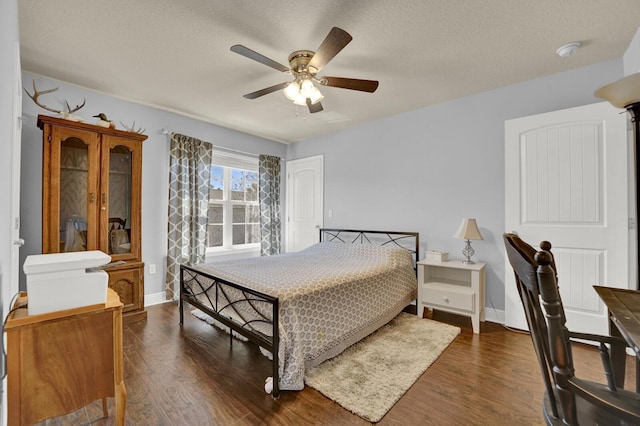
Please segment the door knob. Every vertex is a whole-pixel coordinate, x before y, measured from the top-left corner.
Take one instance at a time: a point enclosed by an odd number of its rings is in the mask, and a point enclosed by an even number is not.
[[[25,243],[25,240],[21,238],[16,239],[18,240],[14,240],[13,244],[19,247],[23,247]]]

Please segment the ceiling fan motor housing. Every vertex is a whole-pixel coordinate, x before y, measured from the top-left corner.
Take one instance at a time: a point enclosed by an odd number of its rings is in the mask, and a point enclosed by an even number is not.
[[[288,59],[292,72],[297,73],[308,73],[314,76],[317,74],[318,70],[312,67],[308,69],[308,65],[315,53],[315,52],[308,50],[299,50],[295,51],[289,55]]]

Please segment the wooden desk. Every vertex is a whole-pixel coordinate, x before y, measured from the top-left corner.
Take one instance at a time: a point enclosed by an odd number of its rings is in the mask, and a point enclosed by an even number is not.
[[[598,286],[594,286],[594,288],[609,310],[610,330],[612,336],[622,336],[633,350],[636,355],[636,386],[638,391],[640,391],[640,347],[640,291]],[[616,381],[620,386],[624,386],[624,370],[626,350],[612,345],[612,359]],[[622,380],[619,379],[620,369],[622,372]]]
[[[8,425],[30,425],[49,418],[72,412],[98,399],[103,399],[103,408],[107,416],[105,397],[115,397],[116,425],[124,425],[126,402],[126,391],[123,379],[122,330],[122,304],[116,292],[109,288],[106,304],[89,306],[37,315],[27,315],[27,309],[19,309],[11,313],[5,325],[7,336]],[[27,293],[22,293],[13,307],[24,306],[27,302]]]

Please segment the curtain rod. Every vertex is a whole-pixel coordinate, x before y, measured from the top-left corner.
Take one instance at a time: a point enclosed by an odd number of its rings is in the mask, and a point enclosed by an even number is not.
[[[212,144],[213,147],[219,149],[240,154],[246,155],[254,157],[259,157],[259,154],[252,153],[235,149],[230,148],[216,145]],[[167,135],[171,135],[169,134],[173,133],[166,129],[163,128],[158,131],[159,134]]]

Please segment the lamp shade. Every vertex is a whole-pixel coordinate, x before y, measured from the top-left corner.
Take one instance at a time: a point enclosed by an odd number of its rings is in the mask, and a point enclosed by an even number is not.
[[[635,73],[602,87],[595,91],[594,96],[607,100],[614,106],[620,108],[625,108],[632,104],[640,102],[640,73]]]
[[[285,95],[289,100],[294,101],[295,101],[300,92],[300,88],[297,82],[296,83],[295,81],[290,83],[285,87],[283,91]]]
[[[293,101],[293,102],[295,105],[304,106],[306,105],[306,99],[300,92]]]
[[[476,220],[472,218],[464,218],[459,228],[454,235],[455,238],[459,238],[469,240],[484,240],[477,226]]]
[[[300,93],[306,98],[311,97],[312,92],[315,87],[312,81],[308,79],[306,79],[302,81],[300,88]]]
[[[321,101],[324,97],[319,90],[314,86],[310,96],[309,95],[309,100],[310,98],[312,104],[316,104],[316,103]]]

